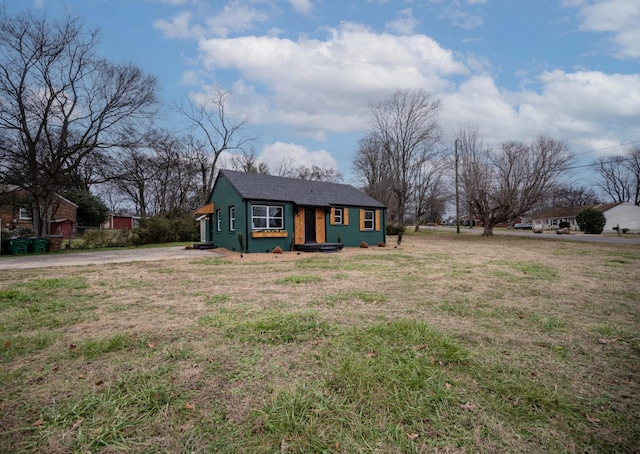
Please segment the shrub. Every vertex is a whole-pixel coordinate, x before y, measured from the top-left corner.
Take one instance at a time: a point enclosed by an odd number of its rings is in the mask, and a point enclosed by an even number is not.
[[[570,223],[567,221],[561,221],[559,224],[559,228],[561,229],[566,228],[570,228]]]
[[[583,210],[576,215],[576,221],[582,231],[588,234],[601,234],[606,223],[606,217],[602,212],[593,208],[588,208]]]
[[[110,242],[114,235],[113,231],[109,231],[108,235],[106,230],[86,230],[82,236],[82,243],[78,243],[78,247],[82,249],[90,249],[108,247],[110,246]]]
[[[277,246],[273,248],[272,252],[275,254],[282,254],[283,252],[282,248],[278,246]]]
[[[404,233],[406,230],[405,226],[400,224],[387,224],[386,227],[386,235],[399,235],[400,233]]]
[[[363,240],[360,244],[360,248],[367,248],[369,247],[367,243],[364,241]]]
[[[241,255],[244,254],[245,250],[245,246],[243,234],[242,233],[238,233],[237,235],[240,249]]]
[[[81,237],[83,241],[76,246],[80,249],[91,249],[115,247],[129,247],[138,244],[137,231],[129,229],[115,230],[110,230],[95,229],[91,230],[87,230]]]
[[[137,232],[137,244],[149,244],[173,242],[193,241],[197,241],[198,237],[198,223],[190,216],[177,216],[172,218],[162,217],[141,218],[140,227]]]
[[[386,245],[384,242],[379,242],[378,244],[378,248],[379,247],[383,248],[387,246]]]

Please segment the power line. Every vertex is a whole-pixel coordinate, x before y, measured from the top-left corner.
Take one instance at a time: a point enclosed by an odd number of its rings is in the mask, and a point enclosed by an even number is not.
[[[631,161],[636,159],[633,157],[623,157],[621,158],[619,157],[614,159],[613,158],[607,161],[606,160],[595,162],[589,164],[585,164],[572,166],[566,168],[567,170],[571,170],[590,167],[596,167],[602,164],[608,164],[626,162]]]
[[[624,147],[631,145],[638,144],[640,144],[640,140],[635,140],[637,141],[633,141],[622,144],[614,145],[593,150],[576,153],[574,156],[579,156],[587,154],[595,153],[615,148]]]

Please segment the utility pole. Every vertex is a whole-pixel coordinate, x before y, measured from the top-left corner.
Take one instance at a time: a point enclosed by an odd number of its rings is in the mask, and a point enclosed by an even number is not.
[[[459,191],[458,186],[459,182],[458,163],[458,138],[455,141],[455,187],[456,209],[456,233],[458,234],[460,233],[459,198]]]

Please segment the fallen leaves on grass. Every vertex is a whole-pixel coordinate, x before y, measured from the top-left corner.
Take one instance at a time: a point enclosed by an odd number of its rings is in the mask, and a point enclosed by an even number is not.
[[[80,418],[73,424],[72,429],[73,431],[78,430],[84,421],[84,418]]]
[[[595,417],[590,415],[586,415],[586,420],[591,423],[594,424],[596,424],[600,422],[600,420],[599,419]]]
[[[263,425],[264,425],[262,417],[258,417],[255,422],[252,431],[252,433],[258,434],[262,432]]]

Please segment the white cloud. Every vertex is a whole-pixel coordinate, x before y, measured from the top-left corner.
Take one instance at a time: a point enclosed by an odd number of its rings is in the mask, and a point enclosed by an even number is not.
[[[622,59],[633,59],[640,58],[640,12],[640,1],[634,0],[593,0],[589,2],[572,2],[566,5],[571,6],[578,6],[581,20],[580,30],[607,33],[615,56]]]
[[[465,5],[462,4],[462,0],[452,0],[445,2],[442,0],[430,0],[431,3],[438,4],[442,4],[440,12],[440,17],[450,21],[454,26],[465,29],[471,29],[476,28],[484,23],[484,16],[475,8],[470,11],[470,5],[479,5],[484,3],[488,0],[464,0]]]
[[[571,73],[558,70],[550,72],[546,72],[540,75],[540,79],[544,86],[542,94],[554,107],[571,116],[600,121],[610,118],[614,118],[635,123],[640,116],[640,74],[631,75],[613,74],[607,74],[595,71],[583,71]]]
[[[256,22],[265,22],[268,18],[267,14],[258,10],[250,8],[239,1],[234,1],[224,6],[221,12],[216,15],[209,18],[206,22],[211,32],[216,36],[225,37],[234,32],[241,32],[251,30]]]
[[[194,0],[144,0],[147,2],[152,3],[156,3],[174,5],[183,5],[191,2]]]
[[[295,40],[265,36],[248,36],[231,39],[213,39],[200,41],[203,62],[209,70],[237,70],[250,91],[263,93],[261,101],[270,107],[257,110],[265,117],[252,117],[252,121],[289,123],[313,136],[318,130],[345,131],[362,126],[361,113],[367,111],[370,102],[375,102],[398,88],[420,87],[430,92],[440,92],[448,86],[447,76],[467,73],[466,65],[456,59],[452,52],[441,47],[432,39],[424,35],[397,36],[386,34],[376,34],[357,24],[346,23],[330,31],[326,40],[302,38]]]
[[[243,4],[239,0],[235,0],[225,5],[217,14],[205,18],[204,21],[205,26],[193,23],[197,21],[193,13],[189,11],[183,11],[174,16],[171,20],[158,20],[154,22],[154,26],[162,32],[166,38],[205,38],[211,36],[226,38],[229,34],[251,30],[257,22],[263,22],[268,19],[268,15],[261,11],[249,7]]]
[[[311,151],[303,146],[291,143],[276,142],[264,146],[260,155],[257,157],[259,161],[264,162],[271,170],[276,171],[283,163],[295,167],[303,165],[309,167],[315,165],[325,168],[338,168],[337,160],[328,152],[324,150]]]
[[[391,21],[386,24],[386,28],[391,31],[399,34],[403,34],[407,35],[413,33],[419,22],[414,18],[411,8],[407,8],[399,11],[395,20]]]
[[[463,83],[456,91],[442,95],[443,104],[442,123],[445,130],[454,132],[462,123],[471,122],[478,125],[488,146],[494,147],[502,141],[511,140],[527,141],[540,134],[549,135],[565,141],[576,151],[599,150],[640,136],[640,125],[637,121],[640,116],[640,75],[607,74],[594,71],[582,71],[570,73],[559,71],[542,72],[537,78],[539,90],[508,91],[497,87],[493,79],[487,75],[473,76]]]
[[[170,38],[178,38],[182,39],[189,38],[193,36],[192,30],[190,28],[190,24],[192,16],[192,12],[184,11],[174,16],[171,20],[156,20],[154,23],[154,27],[162,32],[165,37]]]
[[[310,14],[313,9],[313,5],[311,1],[309,0],[289,0],[290,3],[294,9],[296,11],[301,14]]]
[[[183,73],[180,81],[182,85],[187,86],[201,86],[204,82],[200,76],[197,71],[189,71],[191,70],[183,72]]]

